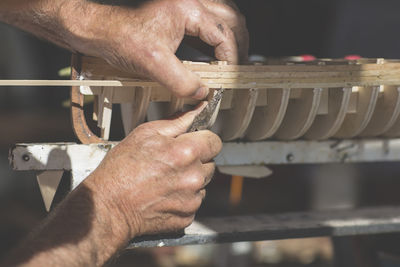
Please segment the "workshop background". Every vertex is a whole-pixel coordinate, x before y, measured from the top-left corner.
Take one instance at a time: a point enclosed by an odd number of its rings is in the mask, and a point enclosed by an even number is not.
[[[302,0],[245,0],[236,2],[246,17],[250,33],[250,54],[277,57],[307,54],[325,58],[339,58],[353,54],[370,57],[400,58],[400,2],[395,0]],[[219,173],[209,187],[208,194],[198,216],[219,216],[235,214],[273,213],[295,211],[337,209],[370,206],[400,204],[400,163],[371,163],[367,164],[343,164],[270,166],[274,174],[264,179],[245,179],[240,199],[231,199],[231,177]],[[0,260],[36,225],[47,215],[41,197],[34,173],[12,171],[8,164],[8,150],[16,143],[27,142],[76,142],[70,122],[69,109],[62,106],[69,94],[68,88],[51,88],[16,87],[12,88],[0,88]],[[353,240],[346,238],[313,238],[307,239],[276,241],[154,249],[139,249],[125,252],[110,262],[111,266],[352,266],[356,254]],[[59,79],[58,71],[69,65],[70,53],[6,25],[0,24],[0,79]],[[393,234],[385,236],[359,237],[359,241],[368,243],[374,253],[366,255],[379,266],[400,266],[398,259],[399,239]],[[56,202],[61,200],[66,193],[59,190]]]

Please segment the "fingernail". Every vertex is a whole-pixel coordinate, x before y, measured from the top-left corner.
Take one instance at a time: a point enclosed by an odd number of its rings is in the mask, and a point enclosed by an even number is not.
[[[205,87],[200,87],[195,93],[193,96],[194,99],[202,100],[202,99],[206,98],[209,92],[209,88]]]

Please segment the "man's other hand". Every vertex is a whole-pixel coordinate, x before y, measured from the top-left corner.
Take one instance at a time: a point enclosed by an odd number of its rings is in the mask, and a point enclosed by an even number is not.
[[[88,1],[75,0],[66,2],[59,13],[67,30],[66,37],[73,50],[86,54],[104,58],[112,65],[129,72],[135,71],[146,75],[156,80],[178,96],[202,99],[208,94],[208,87],[201,82],[198,76],[186,69],[175,55],[176,51],[185,35],[197,37],[207,44],[213,47],[217,59],[227,61],[231,64],[237,64],[239,60],[239,53],[244,60],[247,56],[248,38],[244,17],[235,9],[229,5],[208,0],[166,0],[148,1],[138,7],[131,7],[100,5]],[[239,46],[241,52],[237,51]]]
[[[95,199],[104,204],[108,214],[114,218],[113,222],[119,222],[121,227],[128,229],[130,237],[158,232],[165,232],[179,230],[190,225],[194,218],[195,213],[200,206],[205,195],[205,187],[210,181],[213,175],[215,166],[212,160],[222,148],[222,143],[218,136],[209,131],[201,131],[190,133],[186,133],[194,118],[204,106],[171,120],[156,121],[143,124],[137,128],[117,146],[109,152],[105,159],[92,175],[83,182],[84,186],[88,186],[95,195]]]

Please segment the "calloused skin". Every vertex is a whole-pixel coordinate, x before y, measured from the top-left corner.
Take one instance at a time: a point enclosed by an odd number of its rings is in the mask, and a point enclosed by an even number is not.
[[[7,260],[6,266],[101,266],[120,249],[124,247],[131,238],[145,234],[175,231],[188,226],[192,221],[205,195],[205,187],[211,180],[215,167],[211,160],[221,151],[222,143],[218,136],[209,131],[186,133],[194,118],[204,107],[205,103],[193,110],[174,119],[146,123],[137,128],[117,146],[111,150],[97,169],[77,188],[67,196],[49,216]],[[130,7],[103,5],[85,0],[1,0],[0,5],[0,21],[16,26],[73,51],[103,58],[116,67],[128,71],[138,71],[156,80],[178,96],[189,96],[199,99],[206,98],[209,89],[200,81],[198,76],[187,70],[174,55],[184,36],[193,36],[214,47],[215,57],[233,64],[247,60],[248,35],[244,19],[233,3],[227,0],[159,0],[149,1],[137,7]]]

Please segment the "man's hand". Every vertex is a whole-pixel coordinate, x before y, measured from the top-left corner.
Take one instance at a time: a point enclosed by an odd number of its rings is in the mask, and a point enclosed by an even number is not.
[[[130,233],[130,237],[158,232],[166,232],[182,229],[190,224],[205,195],[205,187],[210,181],[213,175],[215,166],[212,160],[222,148],[222,143],[219,137],[210,131],[201,131],[189,133],[185,133],[200,110],[200,108],[172,120],[155,121],[140,125],[130,135],[111,151],[91,177],[84,181],[84,185],[92,189],[118,221],[127,225]]]
[[[145,234],[174,231],[182,229],[190,224],[205,195],[205,187],[211,180],[214,170],[214,163],[210,161],[219,153],[222,144],[218,136],[209,131],[201,131],[190,133],[185,133],[196,116],[201,110],[203,106],[171,120],[156,121],[144,124],[137,128],[117,146],[110,151],[97,169],[80,185],[51,213],[47,219],[14,254],[4,266],[101,266],[119,249],[124,247],[131,238]]]
[[[228,0],[165,0],[147,1],[138,7],[131,7],[104,5],[84,0],[5,0],[0,5],[0,20],[17,26],[74,51],[103,58],[111,64],[126,71],[137,71],[156,80],[178,96],[193,97],[201,100],[207,95],[208,89],[195,74],[187,70],[180,61],[176,58],[175,53],[185,35],[197,37],[214,48],[216,58],[234,64],[239,62],[239,54],[244,61],[247,57],[248,37],[244,18],[235,8]]]

